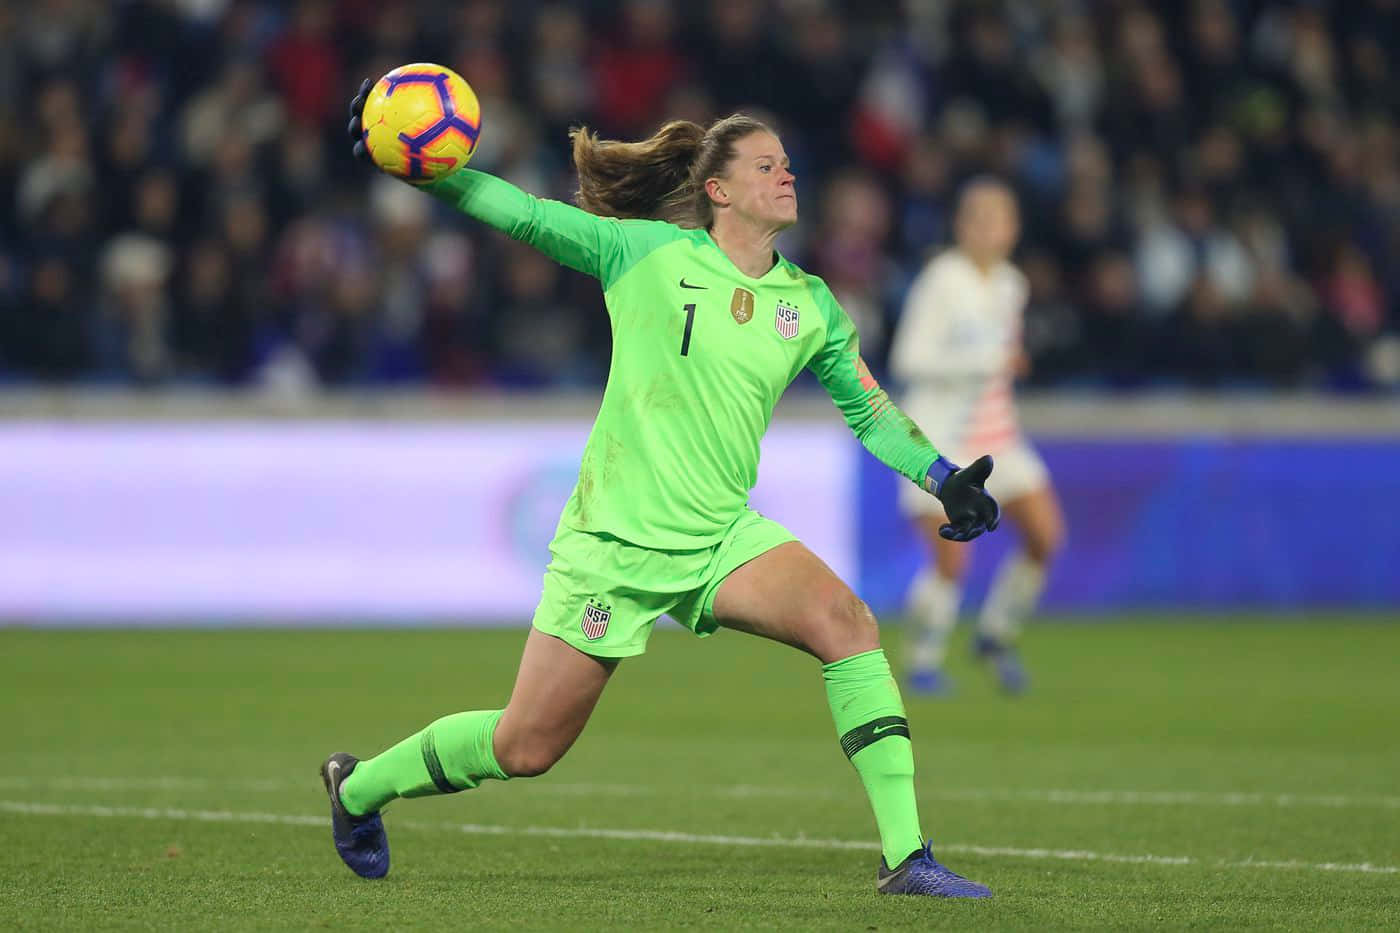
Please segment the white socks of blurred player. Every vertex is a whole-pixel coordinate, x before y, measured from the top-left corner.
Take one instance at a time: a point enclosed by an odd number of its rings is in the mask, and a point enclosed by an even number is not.
[[[1005,644],[1014,641],[1039,600],[1045,583],[1046,571],[1044,564],[1032,560],[1022,551],[1018,551],[1003,561],[992,584],[983,607],[978,627],[978,633]]]
[[[916,578],[910,592],[908,610],[917,628],[908,666],[913,670],[941,669],[945,658],[948,639],[956,623],[962,592],[961,582],[946,578],[927,566]],[[1046,566],[1030,559],[1023,551],[1017,551],[1001,563],[984,604],[978,626],[978,633],[1004,643],[1014,641],[1039,600],[1046,578]]]
[[[908,610],[917,628],[907,663],[909,668],[916,671],[941,669],[946,653],[947,641],[956,622],[962,587],[960,582],[946,578],[930,567],[925,567],[917,577],[910,592]]]

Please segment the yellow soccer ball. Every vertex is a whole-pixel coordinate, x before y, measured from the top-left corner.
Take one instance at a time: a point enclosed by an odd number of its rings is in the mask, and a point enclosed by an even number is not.
[[[466,165],[477,143],[481,122],[480,104],[474,91],[462,77],[446,67],[426,62],[401,66],[387,73],[372,87],[365,102],[362,117],[364,142],[375,164],[385,172],[415,184],[432,182]]]

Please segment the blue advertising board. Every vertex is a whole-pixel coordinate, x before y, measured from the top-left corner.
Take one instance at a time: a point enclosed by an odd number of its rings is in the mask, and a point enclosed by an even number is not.
[[[1400,607],[1400,444],[1388,439],[1322,440],[1202,437],[1155,440],[1048,440],[1038,444],[1064,505],[1069,531],[1066,547],[1050,576],[1044,600],[1046,610],[1078,611],[1129,608],[1199,608]],[[878,612],[898,609],[926,550],[895,504],[898,478],[863,451],[859,451],[859,592]],[[1017,543],[1014,529],[1008,527],[977,542],[966,594],[975,601],[984,593],[996,561]]]

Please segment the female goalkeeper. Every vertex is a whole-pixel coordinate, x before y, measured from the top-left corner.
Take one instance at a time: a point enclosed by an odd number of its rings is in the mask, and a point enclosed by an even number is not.
[[[961,470],[946,460],[892,403],[861,361],[854,327],[825,285],[773,251],[775,237],[798,217],[794,179],[779,138],[757,120],[736,114],[706,128],[678,120],[640,143],[604,142],[583,128],[572,133],[579,208],[535,198],[498,178],[464,168],[427,188],[457,209],[601,282],[613,330],[611,369],[600,410],[584,452],[577,483],[562,514],[514,688],[505,708],[450,714],[370,759],[335,753],[321,767],[331,806],[335,847],[349,868],[367,878],[386,874],[390,856],[380,810],[395,798],[459,792],[487,780],[542,775],[577,739],[620,659],[642,654],[654,623],[664,613],[702,637],[724,627],[780,640],[818,658],[841,746],[859,774],[873,808],[884,854],[876,882],[881,893],[986,898],[991,891],[939,865],[924,840],[916,810],[909,725],[870,610],[823,562],[780,526],[746,506],[757,472],[760,442],[779,396],[803,367],[811,367],[861,441],[878,457],[940,500],[947,514],[946,536],[965,541],[997,527],[999,509],[982,488],[992,466],[986,457]],[[367,159],[360,122],[368,81],[351,104],[355,155]]]

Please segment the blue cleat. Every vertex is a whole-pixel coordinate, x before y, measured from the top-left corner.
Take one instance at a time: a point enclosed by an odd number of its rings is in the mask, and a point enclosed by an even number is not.
[[[992,663],[1000,686],[1003,692],[1013,695],[1024,693],[1028,686],[1028,677],[1014,646],[987,635],[977,634],[973,644],[975,657]]]
[[[928,696],[948,696],[953,692],[951,680],[939,668],[923,668],[912,671],[908,676],[907,685],[911,693]]]
[[[877,892],[881,894],[900,894],[955,898],[988,898],[993,895],[988,887],[958,875],[938,862],[931,854],[931,843],[926,843],[923,849],[911,854],[895,870],[890,870],[882,857],[877,882]]]
[[[379,811],[360,817],[349,815],[340,798],[340,785],[350,776],[359,760],[345,753],[335,753],[328,758],[320,770],[330,800],[334,844],[337,852],[348,867],[357,874],[366,878],[380,878],[386,875],[390,866],[389,847]]]

